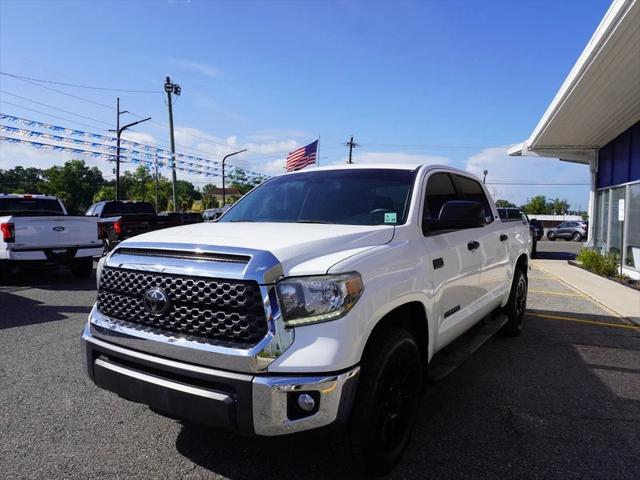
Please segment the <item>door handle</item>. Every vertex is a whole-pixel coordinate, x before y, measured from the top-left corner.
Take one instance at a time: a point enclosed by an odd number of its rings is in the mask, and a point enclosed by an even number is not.
[[[506,241],[508,239],[508,235],[504,234],[501,234],[500,237],[500,241]]]
[[[471,241],[467,243],[468,250],[472,251],[480,247],[480,243],[476,241]]]

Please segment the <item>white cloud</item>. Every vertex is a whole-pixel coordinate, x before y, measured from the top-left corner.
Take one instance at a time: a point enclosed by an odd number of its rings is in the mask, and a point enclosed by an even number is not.
[[[394,164],[410,164],[414,165],[433,164],[448,165],[450,162],[448,158],[443,156],[436,156],[421,154],[413,154],[401,152],[376,152],[367,151],[363,152],[358,152],[354,153],[354,161],[358,163],[377,164],[387,163]],[[346,153],[343,158],[329,162],[330,165],[342,164],[347,161]],[[322,158],[322,150],[321,155]]]
[[[175,63],[187,69],[211,78],[218,78],[222,76],[222,71],[216,67],[206,63],[184,59],[173,59]]]
[[[158,143],[156,138],[152,135],[147,133],[141,132],[136,132],[128,130],[122,133],[122,139],[144,144],[149,145],[155,145]]]
[[[584,183],[589,184],[589,166],[560,161],[556,159],[537,157],[510,157],[507,152],[511,145],[486,148],[467,159],[465,169],[481,178],[485,169],[489,171],[486,180],[490,191],[496,199],[501,198],[519,205],[526,203],[528,198],[538,195],[544,195],[548,198],[558,197],[567,199],[573,208],[580,206],[585,210],[587,206],[589,186],[535,185],[501,185],[492,183],[556,184],[561,183]]]

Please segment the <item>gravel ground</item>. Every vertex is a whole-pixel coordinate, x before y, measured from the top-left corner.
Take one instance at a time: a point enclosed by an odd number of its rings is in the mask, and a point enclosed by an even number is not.
[[[494,338],[447,378],[428,388],[410,448],[390,478],[564,478],[640,478],[640,333],[569,287],[535,269],[530,274],[529,312],[524,333],[516,339]],[[265,479],[350,477],[351,465],[345,454],[334,447],[334,438],[325,431],[283,438],[245,439],[228,433],[180,424],[93,386],[84,374],[79,339],[82,326],[95,297],[94,280],[78,281],[62,270],[42,274],[27,274],[0,290],[0,470],[2,478],[200,478]],[[563,242],[541,242],[541,249],[557,256],[559,246],[577,246]]]

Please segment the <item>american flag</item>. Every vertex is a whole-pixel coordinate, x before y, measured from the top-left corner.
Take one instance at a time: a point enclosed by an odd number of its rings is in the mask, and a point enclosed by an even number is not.
[[[286,172],[299,170],[309,165],[316,163],[318,144],[318,139],[308,145],[297,149],[288,154],[286,162]]]

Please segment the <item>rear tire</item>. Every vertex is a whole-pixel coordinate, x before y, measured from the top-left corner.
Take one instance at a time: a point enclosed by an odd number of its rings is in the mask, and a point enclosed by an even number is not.
[[[507,323],[502,328],[500,333],[508,337],[513,337],[517,336],[522,332],[524,316],[525,316],[528,285],[527,277],[523,271],[518,268],[515,273],[508,302],[502,310],[507,315],[508,319]]]
[[[550,232],[548,233],[547,234],[547,239],[550,241],[555,241],[556,237],[554,233]]]
[[[575,232],[572,237],[573,241],[579,242],[582,241],[582,235],[580,233],[576,232]]]
[[[381,475],[392,469],[399,461],[405,448],[410,440],[421,397],[423,380],[423,369],[421,355],[415,340],[408,332],[395,328],[385,328],[376,334],[368,346],[361,367],[361,374],[348,428],[349,440],[352,454],[357,465],[362,472],[369,475]]]
[[[84,258],[76,259],[70,268],[73,275],[77,278],[88,278],[91,274],[93,270],[93,257],[86,257]]]

